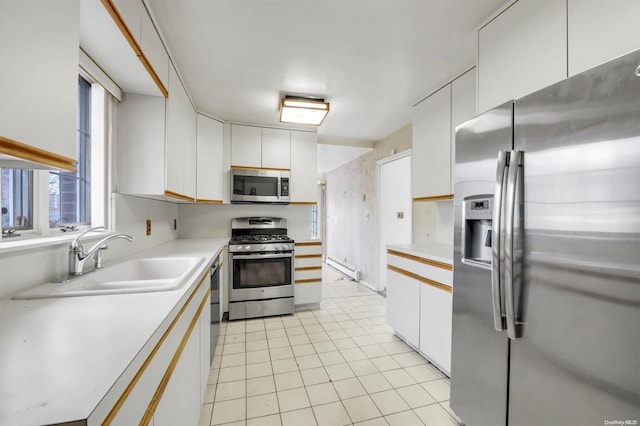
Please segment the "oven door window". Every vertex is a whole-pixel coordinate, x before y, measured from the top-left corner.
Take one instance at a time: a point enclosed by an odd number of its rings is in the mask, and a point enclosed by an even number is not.
[[[260,196],[265,197],[274,197],[278,195],[278,183],[279,179],[276,177],[250,176],[234,175],[233,190],[234,195]]]
[[[285,257],[281,258],[247,259],[233,259],[233,289],[240,289],[266,287],[288,285],[292,284],[291,267],[291,257]]]

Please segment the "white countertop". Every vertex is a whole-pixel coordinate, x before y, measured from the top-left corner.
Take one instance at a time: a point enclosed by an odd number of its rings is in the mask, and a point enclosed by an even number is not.
[[[445,244],[435,243],[417,243],[415,244],[394,244],[386,245],[387,249],[394,250],[408,254],[429,259],[436,261],[452,264],[453,260],[453,246]]]
[[[123,260],[148,257],[191,256],[205,257],[205,261],[192,271],[188,283],[178,290],[162,292],[27,300],[6,300],[0,302],[0,425],[22,425],[47,424],[86,419],[158,328],[226,244],[229,239],[190,239],[173,241],[150,249]]]

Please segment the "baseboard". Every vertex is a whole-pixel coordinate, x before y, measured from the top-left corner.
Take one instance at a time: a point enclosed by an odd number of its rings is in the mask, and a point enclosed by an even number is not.
[[[326,263],[339,271],[344,274],[348,276],[353,280],[358,282],[359,275],[358,271],[354,270],[331,258],[327,256]]]
[[[365,281],[361,280],[360,279],[359,283],[369,288],[375,292],[377,292],[377,288],[373,285]]]
[[[320,309],[320,303],[308,303],[306,304],[296,304],[295,307],[295,312],[306,311],[312,310],[316,310]]]

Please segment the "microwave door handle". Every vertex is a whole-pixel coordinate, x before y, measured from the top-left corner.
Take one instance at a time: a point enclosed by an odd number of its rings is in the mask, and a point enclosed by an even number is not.
[[[514,245],[514,219],[516,210],[517,192],[519,186],[519,180],[522,174],[522,151],[516,151],[511,152],[510,159],[510,165],[507,182],[505,220],[505,245],[504,249],[505,273],[505,302],[507,333],[508,337],[512,340],[517,339],[515,313],[514,288],[514,283],[516,279],[515,269],[516,263]]]
[[[509,157],[509,153],[502,150],[498,152],[496,178],[493,205],[492,230],[492,264],[491,280],[492,284],[492,299],[494,326],[497,331],[504,331],[504,325],[502,307],[502,291],[501,274],[500,274],[502,262],[501,255],[501,240],[503,231],[502,227],[503,223],[503,212],[502,208],[504,199],[505,181],[509,169],[508,165]]]

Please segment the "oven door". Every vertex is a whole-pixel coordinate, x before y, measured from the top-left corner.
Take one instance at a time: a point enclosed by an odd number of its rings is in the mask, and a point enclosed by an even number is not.
[[[283,297],[293,297],[294,293],[293,286],[293,253],[248,254],[231,254],[231,277],[229,301],[242,301],[268,299]]]

